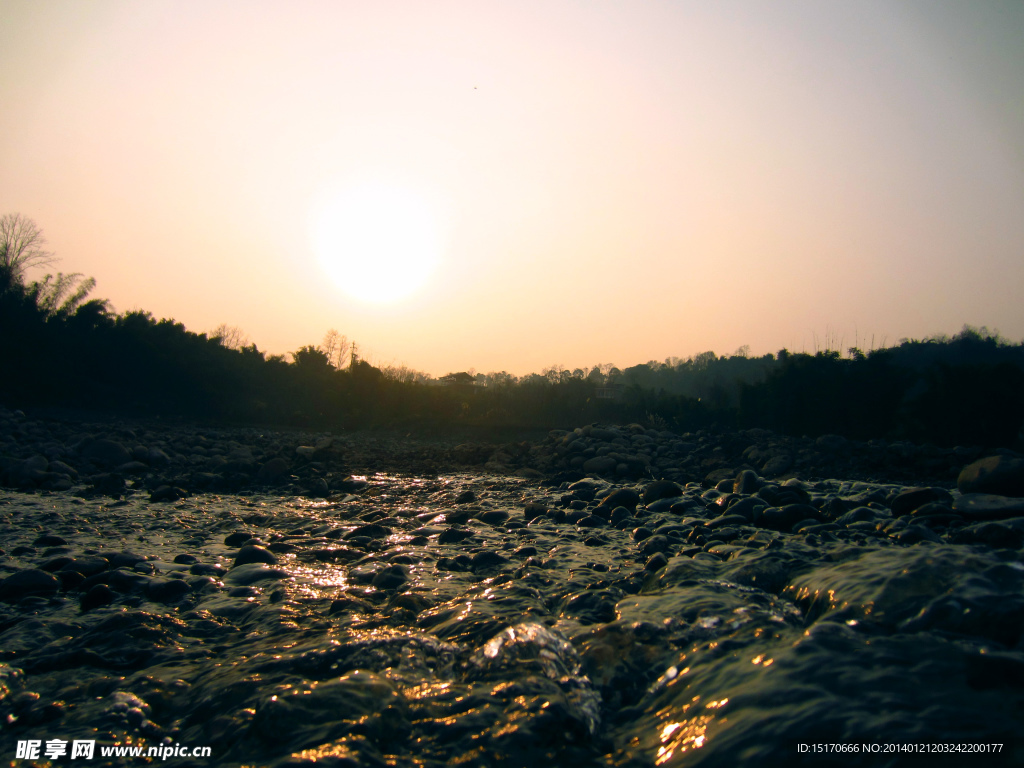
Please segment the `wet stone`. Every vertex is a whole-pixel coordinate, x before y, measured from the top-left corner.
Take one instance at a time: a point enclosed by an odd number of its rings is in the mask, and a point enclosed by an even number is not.
[[[204,563],[194,563],[189,569],[189,573],[195,575],[219,577],[226,573],[227,569],[214,564]]]
[[[909,489],[901,492],[893,500],[890,507],[894,516],[913,514],[917,509],[929,503],[938,503],[953,504],[953,499],[949,492],[938,488],[923,487]]]
[[[32,543],[32,546],[37,547],[47,547],[68,545],[68,541],[59,536],[50,534],[45,534],[35,539]]]
[[[474,554],[471,558],[471,568],[475,569],[490,568],[501,566],[509,562],[507,558],[496,552],[487,550]]]
[[[662,480],[647,485],[644,490],[642,500],[645,505],[649,505],[661,499],[679,498],[682,494],[682,488],[676,483],[672,481]]]
[[[109,563],[106,558],[100,557],[87,557],[83,558],[75,558],[66,563],[62,566],[61,570],[66,571],[75,571],[85,576],[91,576],[104,571],[109,567]]]
[[[630,510],[634,510],[641,501],[641,497],[635,490],[628,488],[620,488],[613,491],[602,499],[602,504],[612,509],[619,507],[623,507]],[[668,486],[659,486],[663,488]]]
[[[49,595],[55,593],[61,584],[55,576],[42,570],[31,569],[18,572],[0,581],[0,600],[16,601],[24,597],[39,595]]]
[[[473,536],[473,532],[467,529],[451,527],[444,530],[438,536],[438,543],[442,544],[457,543],[465,540]]]
[[[962,494],[990,494],[1014,497],[1024,497],[1024,459],[1005,455],[998,455],[981,459],[965,467],[961,472],[957,481],[958,488]]]
[[[962,494],[954,503],[953,510],[968,520],[984,520],[1005,519],[1024,516],[1024,498],[1009,497],[999,495],[979,493]]]
[[[381,539],[386,537],[392,533],[392,529],[382,525],[372,523],[359,526],[343,536],[344,540],[351,540],[359,538],[376,539]]]
[[[246,545],[241,548],[236,556],[233,564],[235,567],[246,564],[255,563],[275,564],[278,560],[276,556],[271,552],[263,547],[258,545]]]
[[[273,580],[289,578],[290,574],[282,569],[270,568],[261,563],[251,563],[233,567],[224,576],[225,582],[244,585],[252,584],[259,581],[271,579]]]
[[[108,557],[110,568],[117,568],[125,566],[132,567],[137,563],[145,560],[144,556],[129,552],[117,552]]]
[[[109,586],[102,584],[96,584],[80,597],[80,605],[83,612],[106,605],[113,603],[117,599],[117,594]]]
[[[246,542],[253,538],[251,533],[247,531],[236,531],[224,538],[224,544],[228,546],[235,547],[240,546]]]
[[[373,575],[371,582],[372,586],[382,589],[396,589],[402,586],[408,582],[410,577],[409,570],[407,566],[403,564],[394,564],[380,570]]]
[[[146,594],[148,598],[154,601],[167,604],[176,603],[189,594],[191,590],[188,584],[183,579],[154,579],[148,582],[146,589]]]

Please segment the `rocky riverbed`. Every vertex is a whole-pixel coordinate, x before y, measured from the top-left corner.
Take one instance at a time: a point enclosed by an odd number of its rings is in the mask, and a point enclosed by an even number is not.
[[[504,443],[42,420],[0,410],[0,757],[13,765],[76,764],[76,759],[16,758],[19,741],[95,740],[97,766],[165,762],[159,757],[102,757],[100,748],[118,746],[210,747],[210,757],[170,756],[173,765],[485,766],[1012,765],[1024,763],[1024,471],[1016,454],[920,446],[786,438],[761,431],[678,435],[637,425],[599,426]]]

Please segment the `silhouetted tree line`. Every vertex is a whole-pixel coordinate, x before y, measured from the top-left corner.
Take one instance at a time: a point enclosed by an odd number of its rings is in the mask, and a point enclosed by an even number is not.
[[[865,353],[852,348],[845,357],[835,350],[750,357],[745,348],[722,358],[711,352],[619,369],[607,364],[570,371],[557,366],[529,376],[459,372],[437,380],[401,366],[377,367],[359,358],[356,345],[331,330],[322,345],[301,347],[287,359],[260,351],[237,329],[223,326],[208,336],[140,310],[114,314],[105,300],[86,300],[94,281],[63,274],[26,283],[22,265],[0,253],[0,401],[9,406],[89,409],[132,415],[330,429],[369,426],[416,428],[476,427],[567,428],[590,422],[637,422],[682,431],[708,427],[763,427],[791,435],[837,433],[861,439],[883,437],[953,444],[1009,445],[1018,440],[1024,417],[1024,344],[1012,344],[985,329],[964,328],[957,336],[903,341],[897,346]],[[51,256],[37,249],[32,253],[37,263]]]

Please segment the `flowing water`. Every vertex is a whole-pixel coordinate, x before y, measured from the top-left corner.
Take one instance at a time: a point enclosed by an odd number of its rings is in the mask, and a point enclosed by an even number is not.
[[[899,488],[829,481],[807,486],[812,505],[832,510],[831,521],[791,534],[722,513],[714,492],[688,486],[681,498],[655,503],[613,526],[593,515],[568,523],[560,490],[523,480],[475,475],[419,478],[376,475],[361,493],[319,502],[287,497],[196,496],[176,503],[150,503],[140,494],[119,500],[0,493],[3,572],[40,568],[60,575],[61,589],[9,594],[0,607],[0,760],[12,765],[242,765],[591,767],[825,765],[1018,765],[1024,763],[1024,565],[1020,548],[955,543],[939,517],[922,526],[930,533],[908,536],[885,505]],[[95,740],[94,759],[16,759],[18,741]],[[101,746],[209,746],[210,757],[102,757]],[[603,483],[593,480],[574,506],[592,510]],[[232,566],[244,545],[263,560]]]

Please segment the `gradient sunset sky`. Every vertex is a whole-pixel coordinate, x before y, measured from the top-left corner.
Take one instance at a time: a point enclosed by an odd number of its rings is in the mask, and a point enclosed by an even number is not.
[[[0,213],[20,212],[41,226],[62,270],[93,276],[116,310],[144,309],[204,333],[223,323],[240,327],[264,352],[285,353],[319,342],[330,327],[355,340],[370,359],[439,374],[470,368],[523,374],[550,366],[627,365],[749,345],[754,354],[835,345],[868,347],[984,325],[1017,342],[1024,338],[1024,4],[1018,0],[651,2],[642,1],[306,2],[0,0]],[[344,258],[361,246],[346,233],[369,222],[407,262],[391,266],[394,283],[360,272]],[[378,295],[407,279],[405,297]]]

